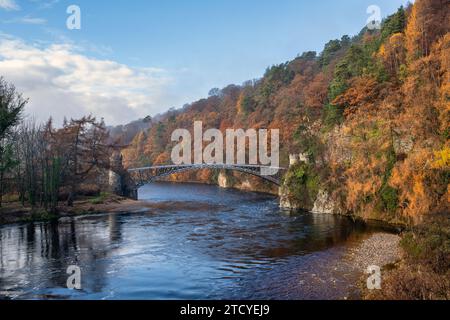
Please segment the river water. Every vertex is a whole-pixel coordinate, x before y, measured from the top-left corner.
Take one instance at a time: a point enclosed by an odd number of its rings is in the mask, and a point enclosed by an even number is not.
[[[347,247],[361,240],[371,232],[372,228],[343,217],[300,212],[292,213],[281,211],[278,207],[278,199],[268,195],[221,189],[214,186],[186,184],[156,183],[140,188],[139,199],[163,204],[162,209],[144,209],[136,213],[95,215],[61,219],[57,222],[18,224],[0,227],[0,299],[251,299],[342,299],[356,294],[356,281],[359,275],[344,262]],[[81,269],[81,290],[70,290],[66,288],[67,268],[73,264]]]

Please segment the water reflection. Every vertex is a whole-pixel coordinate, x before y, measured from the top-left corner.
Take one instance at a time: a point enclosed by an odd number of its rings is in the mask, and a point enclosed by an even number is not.
[[[173,202],[173,208],[168,210],[117,215],[111,214],[62,219],[56,222],[7,226],[0,228],[0,298],[13,298],[152,299],[253,298],[281,298],[280,294],[294,298],[304,298],[304,292],[298,291],[292,281],[296,270],[308,270],[315,264],[327,264],[339,253],[339,245],[350,239],[360,237],[368,231],[366,226],[341,217],[303,213],[290,214],[280,211],[277,206],[277,199],[265,195],[226,190],[210,186],[189,185],[155,184],[141,189],[140,198],[156,201]],[[67,277],[66,270],[69,265],[78,265],[82,271],[82,291],[78,292],[65,289]],[[179,203],[181,194],[182,201],[190,201],[198,210],[183,210],[183,205]],[[290,283],[291,289],[279,287],[282,282]]]

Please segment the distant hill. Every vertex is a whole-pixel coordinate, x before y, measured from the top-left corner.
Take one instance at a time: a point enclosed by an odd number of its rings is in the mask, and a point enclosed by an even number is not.
[[[107,129],[109,133],[111,141],[118,141],[124,145],[128,145],[140,131],[147,131],[151,126],[151,122],[140,119],[125,125],[113,126],[108,126]]]

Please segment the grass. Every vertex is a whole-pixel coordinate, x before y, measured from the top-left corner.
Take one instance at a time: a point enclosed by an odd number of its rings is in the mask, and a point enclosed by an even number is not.
[[[51,221],[57,219],[58,219],[58,215],[47,211],[44,209],[37,209],[32,211],[30,215],[21,219],[21,222],[27,222],[46,221]]]
[[[3,203],[10,203],[19,202],[20,200],[19,195],[17,194],[4,194],[2,198]]]
[[[0,207],[0,225],[4,224],[21,222],[25,223],[38,222],[43,222],[56,220],[62,216],[71,215],[84,215],[96,213],[103,211],[102,206],[104,204],[120,203],[124,198],[115,195],[111,193],[103,192],[94,197],[80,196],[78,202],[77,200],[72,208],[65,205],[65,202],[60,202],[56,212],[55,213],[47,211],[45,208],[32,208],[28,206],[23,206],[19,201],[5,202],[4,206]],[[13,200],[17,197],[12,196],[7,200]]]
[[[94,205],[104,204],[109,198],[110,198],[111,194],[106,192],[101,192],[98,196],[90,200],[90,203]]]

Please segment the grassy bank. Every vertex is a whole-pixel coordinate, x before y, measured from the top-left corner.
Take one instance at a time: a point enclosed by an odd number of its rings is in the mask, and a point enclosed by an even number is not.
[[[78,198],[73,207],[69,207],[61,202],[56,213],[50,213],[42,209],[35,209],[24,207],[18,202],[9,202],[0,209],[0,225],[18,223],[36,222],[56,220],[63,217],[70,217],[99,214],[112,213],[116,214],[127,213],[136,213],[145,211],[152,212],[167,212],[171,210],[185,210],[189,211],[204,210],[218,210],[224,208],[220,205],[216,205],[208,203],[203,203],[179,201],[155,202],[143,201],[126,198],[107,193],[102,193],[96,196]]]
[[[64,202],[60,202],[56,212],[50,212],[42,208],[32,208],[24,206],[13,198],[5,203],[0,209],[0,225],[4,224],[34,222],[45,221],[49,221],[68,216],[74,216],[90,214],[114,212],[125,212],[129,210],[135,210],[141,202],[117,196],[109,193],[100,193],[100,195],[88,197],[79,197],[72,207],[67,206]]]

